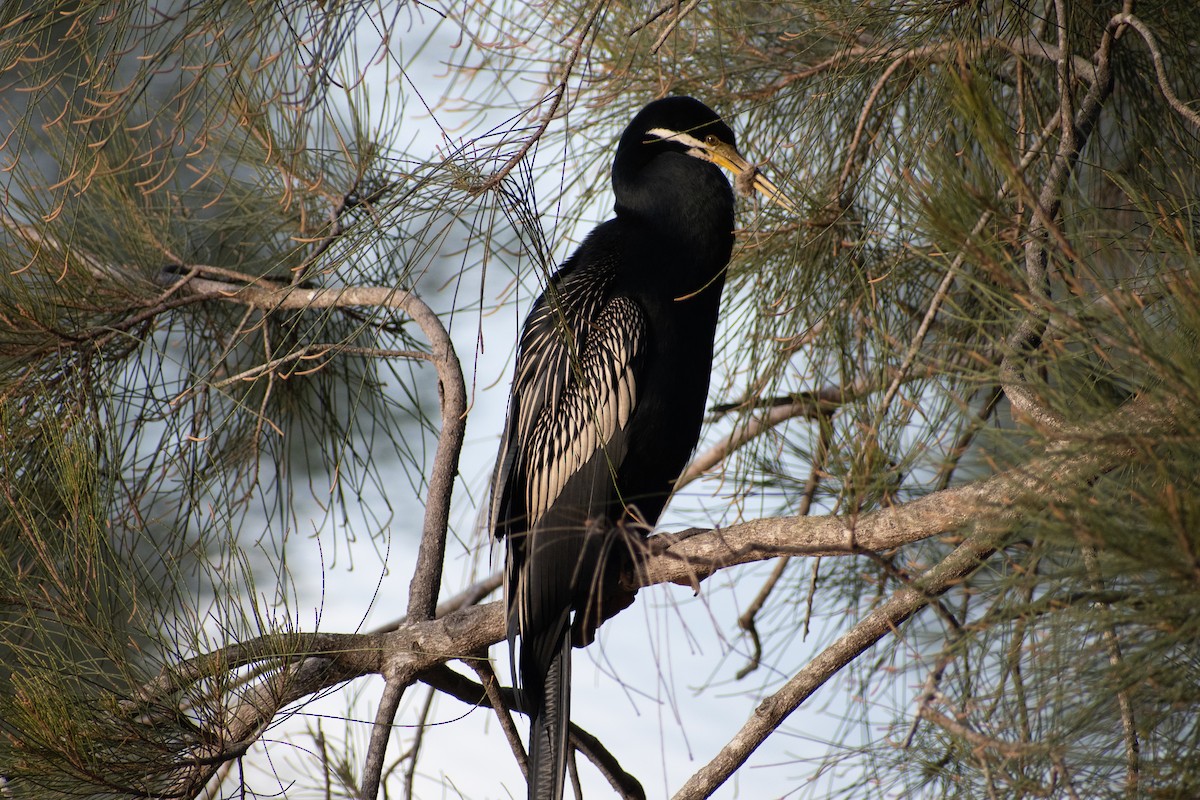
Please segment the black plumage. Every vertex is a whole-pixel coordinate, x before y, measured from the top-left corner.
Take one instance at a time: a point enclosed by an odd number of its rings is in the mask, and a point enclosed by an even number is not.
[[[619,140],[612,171],[616,216],[598,226],[552,277],[529,313],[520,340],[507,422],[494,479],[491,520],[494,536],[506,538],[506,588],[514,677],[523,709],[531,717],[529,798],[562,798],[569,713],[570,647],[590,641],[596,625],[625,603],[613,589],[630,556],[622,537],[655,524],[698,439],[707,395],[721,293],[734,240],[734,193],[719,165],[737,173],[739,187],[751,185],[790,208],[776,188],[736,153],[733,132],[711,109],[693,98],[673,97],[651,103],[635,116]]]

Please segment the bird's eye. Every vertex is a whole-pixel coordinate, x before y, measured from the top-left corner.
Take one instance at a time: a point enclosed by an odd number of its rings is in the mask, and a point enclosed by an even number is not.
[[[710,134],[705,137],[704,141],[707,146],[712,147],[717,146],[720,142],[719,138],[715,134]]]

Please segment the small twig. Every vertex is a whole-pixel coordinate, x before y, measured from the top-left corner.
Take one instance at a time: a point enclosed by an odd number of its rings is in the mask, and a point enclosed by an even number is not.
[[[588,35],[606,4],[602,1],[596,3],[582,29],[561,71],[556,85],[552,91],[550,108],[543,115],[537,127],[518,149],[499,169],[480,184],[472,187],[472,191],[477,194],[497,188],[507,176],[522,160],[543,135],[556,115],[566,92],[570,76],[583,51]]]
[[[666,25],[650,49],[651,54],[655,54],[659,51],[670,35],[678,26],[684,17],[699,5],[699,0],[690,0],[686,6],[678,8],[678,3],[675,4],[678,9],[674,16]]]
[[[1044,756],[1052,751],[1049,745],[1032,743],[1008,742],[986,736],[949,717],[934,710],[928,706],[923,706],[919,712],[920,717],[942,728],[953,735],[962,739],[979,749],[992,751],[1005,758],[1016,759],[1033,755]]]
[[[756,618],[785,572],[792,556],[782,556],[776,560],[772,571],[748,607],[738,618],[738,626],[749,637],[752,650],[746,664],[735,673],[735,680],[741,680],[756,670],[760,666],[763,650],[761,640],[756,624]],[[818,555],[814,560],[814,564],[820,561]]]
[[[869,116],[879,96],[890,77],[903,65],[909,61],[908,57],[902,56],[891,63],[876,80],[861,110],[837,184],[835,198],[844,206],[850,206],[849,199],[844,197],[847,182],[850,177]]]
[[[585,755],[609,782],[621,797],[630,800],[645,800],[645,792],[638,781],[622,768],[614,756],[591,734],[572,722],[569,730],[572,748]],[[488,695],[485,688],[442,664],[421,674],[421,680],[433,687],[452,696],[469,705],[480,705]],[[499,702],[506,708],[513,708],[515,698],[512,688],[496,686]]]
[[[1112,72],[1109,57],[1116,25],[1111,23],[1105,30],[1095,56],[1095,78],[1076,111],[1073,101],[1071,61],[1061,57],[1058,64],[1060,134],[1058,147],[1035,203],[1025,250],[1026,280],[1028,289],[1036,304],[1048,305],[1049,240],[1057,230],[1052,221],[1057,217],[1066,185],[1113,86]],[[1023,355],[1040,347],[1046,325],[1046,315],[1036,306],[1008,339],[1009,354],[1003,359],[1000,370],[1002,386],[1015,415],[1029,420],[1042,430],[1057,431],[1066,427],[1066,417],[1049,407],[1022,380]],[[1070,52],[1063,0],[1056,1],[1060,53]]]
[[[945,461],[939,468],[937,478],[933,485],[935,491],[946,489],[950,484],[962,458],[975,438],[994,412],[1003,393],[999,385],[993,385],[988,391],[983,407],[975,414],[952,446]]]
[[[583,753],[604,777],[623,800],[646,800],[646,793],[638,780],[623,768],[610,751],[606,749],[594,735],[572,723],[570,727],[570,738],[572,746],[576,751]]]
[[[1200,132],[1200,114],[1187,107],[1174,92],[1168,81],[1162,55],[1152,31],[1136,15],[1125,13],[1113,17],[1108,26],[1108,30],[1114,32],[1120,25],[1127,25],[1137,31],[1150,51],[1155,69],[1158,85],[1169,105]]]
[[[432,355],[418,351],[355,347],[342,345],[336,343],[306,345],[286,355],[271,360],[219,381],[209,384],[213,388],[222,388],[236,383],[254,380],[264,374],[274,372],[278,367],[297,361],[323,359],[339,354],[345,354],[386,358],[401,358],[432,361]],[[322,368],[324,363],[312,370],[306,370],[304,374]]]
[[[1065,762],[1060,758],[1056,758],[1054,761],[1055,768],[1062,777],[1062,783],[1067,792],[1068,796],[1071,800],[1080,800],[1080,799],[1074,788],[1070,772],[1067,768]]]
[[[323,787],[325,800],[332,800],[332,777],[333,767],[330,762],[327,744],[320,718],[316,724],[316,731],[311,734],[316,748],[324,783]]]
[[[731,454],[762,434],[793,418],[801,417],[812,419],[823,413],[820,400],[798,399],[791,404],[774,406],[761,416],[750,417],[727,437],[693,459],[675,484],[676,491],[703,476],[705,472],[717,466]]]
[[[666,0],[658,9],[654,11],[644,20],[631,28],[627,32],[627,36],[633,36],[637,33],[645,28],[664,14],[674,8],[677,8],[680,4],[680,0]]]
[[[348,211],[360,206],[374,204],[395,186],[391,183],[383,184],[365,196],[358,195],[360,177],[356,179],[348,192],[330,209],[328,233],[317,242],[316,246],[302,262],[292,270],[295,281],[299,282],[308,271],[336,241],[345,234],[344,214]]]
[[[944,652],[927,676],[917,701],[919,711],[914,715],[904,739],[898,744],[901,749],[909,749],[912,745],[922,716],[921,712],[934,698],[946,668],[951,661],[951,657]]]
[[[735,676],[739,681],[758,668],[761,659],[762,648],[756,625],[757,616],[781,579],[790,561],[790,555],[778,559],[772,573],[744,612],[739,617],[738,626],[750,636],[753,649],[749,662],[737,672]],[[817,447],[811,461],[810,470],[796,516],[803,517],[808,515],[823,472],[832,437],[832,425],[829,419],[822,419],[820,426]],[[811,604],[805,619],[805,634],[807,634],[811,608]],[[813,567],[815,571],[820,563],[820,556],[813,558]]]
[[[1126,756],[1126,796],[1137,797],[1140,780],[1140,744],[1132,702],[1127,688],[1121,686],[1116,692],[1121,717]],[[1096,548],[1085,541],[1081,541],[1081,552],[1092,590],[1099,596],[1104,591],[1103,580]],[[1119,670],[1124,662],[1115,626],[1111,620],[1105,620],[1102,637],[1108,652],[1109,663]],[[1107,609],[1107,604],[1096,604]]]
[[[800,418],[819,420],[843,406],[881,390],[881,386],[872,381],[860,380],[848,386],[831,386],[812,392],[804,392],[785,397],[754,401],[753,407],[766,407],[766,413],[761,416],[748,418],[724,439],[694,458],[675,484],[677,490],[701,477],[705,472],[721,463],[731,454],[764,433],[791,419]],[[721,405],[714,408],[715,413],[725,413],[739,406]],[[917,373],[910,373],[906,378],[910,380],[931,374],[931,369]]]
[[[931,62],[940,61],[950,57],[957,57],[964,52],[964,44],[960,39],[919,46],[898,54],[893,47],[876,45],[851,47],[815,64],[784,76],[773,83],[753,92],[753,96],[759,98],[773,97],[792,83],[807,79],[845,64],[873,64],[887,60],[907,62],[925,59]],[[1061,57],[1057,47],[1034,36],[1014,38],[987,37],[968,47],[965,54],[968,60],[978,59],[989,50],[1002,49],[1022,58],[1037,58],[1058,61]],[[1076,72],[1087,80],[1091,77],[1091,65],[1083,56],[1073,55]]]
[[[571,747],[568,751],[566,757],[567,770],[573,792],[573,796],[577,798],[584,797],[575,754],[575,748]]]
[[[929,303],[926,312],[913,337],[876,413],[876,418],[880,423],[886,417],[902,383],[910,370],[952,284],[967,256],[968,252],[965,246],[953,259]],[[1060,116],[1056,114],[1045,126],[1038,140],[1023,157],[1016,171],[1017,177],[1032,164],[1051,134],[1060,124]],[[992,210],[985,210],[977,220],[967,239],[972,241],[981,233],[993,216]],[[998,200],[1008,195],[1015,176],[1004,181],[995,195]]]
[[[435,618],[439,619],[449,614],[467,607],[476,605],[503,585],[503,572],[496,572],[439,603],[436,609]],[[408,616],[386,623],[372,630],[372,634],[394,631],[408,623]]]
[[[480,683],[507,739],[523,775],[527,778],[529,773],[528,756],[523,746],[509,709],[509,703],[506,703],[501,694],[499,681],[485,653],[475,658],[463,659],[465,663],[473,670],[480,679]]]

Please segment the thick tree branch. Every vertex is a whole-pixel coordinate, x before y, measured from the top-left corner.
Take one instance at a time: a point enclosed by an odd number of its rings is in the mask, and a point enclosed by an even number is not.
[[[956,531],[981,519],[1007,523],[1020,517],[1020,502],[1044,504],[1047,491],[1059,492],[1070,481],[1114,467],[1126,450],[1115,444],[1107,448],[1095,447],[1080,455],[1051,455],[976,483],[937,492],[905,504],[863,514],[856,519],[836,516],[764,518],[716,530],[697,529],[651,537],[636,583],[642,587],[663,583],[694,585],[722,568],[787,555],[850,555],[893,548]],[[132,703],[155,703],[201,680],[262,661],[317,656],[332,659],[356,675],[382,674],[387,656],[403,658],[401,666],[406,677],[450,659],[463,657],[502,640],[506,632],[501,602],[466,607],[434,620],[405,619],[389,631],[364,634],[303,634],[263,637],[194,658],[165,670],[135,694]],[[1147,425],[1163,419],[1157,414],[1146,419]],[[328,687],[324,685],[309,687],[314,691]]]
[[[209,731],[204,743],[192,749],[177,773],[175,785],[193,787],[198,791],[224,761],[240,756],[259,737],[273,718],[287,705],[344,682],[370,674],[381,674],[400,685],[408,685],[425,671],[472,652],[480,652],[504,637],[505,624],[502,602],[474,606],[439,619],[409,622],[390,633],[343,635],[316,634],[274,638],[281,642],[279,658],[292,665],[272,674],[244,694],[224,718],[221,730]],[[296,648],[307,642],[327,645],[329,649],[317,656],[300,658]],[[200,657],[204,664],[215,667],[225,659],[225,650]],[[262,637],[255,652],[266,658],[265,643],[272,637]],[[151,689],[147,686],[139,693],[141,702],[150,702]],[[173,683],[183,688],[179,681],[156,680],[156,684]],[[154,698],[155,707],[163,700]]]
[[[675,800],[697,800],[711,796],[799,705],[842,668],[891,631],[977,569],[1011,534],[1011,526],[1019,520],[1022,503],[1044,508],[1046,497],[1064,494],[1062,488],[1118,466],[1132,451],[1133,432],[1175,427],[1181,407],[1176,399],[1150,405],[1144,398],[1130,403],[1090,427],[1093,442],[1086,452],[1073,456],[1058,452],[1073,438],[1088,436],[1087,429],[1074,429],[1043,458],[1021,470],[1012,470],[971,486],[935,493],[906,505],[862,516],[853,530],[849,547],[857,546],[864,520],[876,541],[885,541],[895,526],[903,529],[905,512],[920,511],[927,501],[938,497],[947,509],[929,509],[929,522],[948,521],[974,509],[975,513],[954,523],[955,528],[974,526],[977,531],[938,564],[896,591],[887,601],[813,659],[781,689],[758,706],[753,716],[710,763],[693,775],[675,796]],[[754,538],[728,537],[720,545],[735,556],[758,547]],[[746,542],[738,548],[728,548],[729,540]],[[901,516],[877,526],[877,519]],[[697,570],[689,570],[688,577],[694,579]],[[795,522],[814,522],[818,519],[800,519]]]
[[[859,516],[780,517],[755,520],[718,530],[696,529],[653,537],[648,543],[652,556],[642,562],[637,582],[639,586],[667,583],[695,586],[722,568],[784,555],[833,556],[887,550],[961,529],[981,519],[1012,522],[1020,518],[1022,502],[1044,503],[1047,496],[1060,495],[1076,482],[1115,467],[1127,449],[1094,443],[1086,452],[1070,455],[1055,452],[1024,465],[971,484],[935,492],[905,504],[873,511]],[[1080,429],[1070,432],[1055,449],[1065,449],[1074,437],[1090,442],[1093,436]],[[1119,419],[1141,419],[1133,409],[1143,409],[1141,402],[1111,416],[1113,422]],[[1120,429],[1128,433],[1137,428]]]

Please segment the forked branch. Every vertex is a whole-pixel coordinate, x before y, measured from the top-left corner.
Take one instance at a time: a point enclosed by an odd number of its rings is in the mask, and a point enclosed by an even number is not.
[[[431,358],[438,372],[441,403],[441,428],[433,464],[429,474],[422,536],[410,589],[407,619],[415,623],[434,619],[442,573],[452,494],[464,437],[467,405],[465,383],[461,366],[448,332],[432,309],[413,292],[377,287],[351,287],[336,289],[285,287],[276,288],[248,285],[225,284],[209,279],[191,278],[191,290],[267,311],[364,306],[400,309],[418,323],[431,346]],[[364,800],[374,800],[377,794],[392,724],[406,685],[414,678],[403,665],[389,658],[382,672],[387,683],[369,747],[361,794]]]

